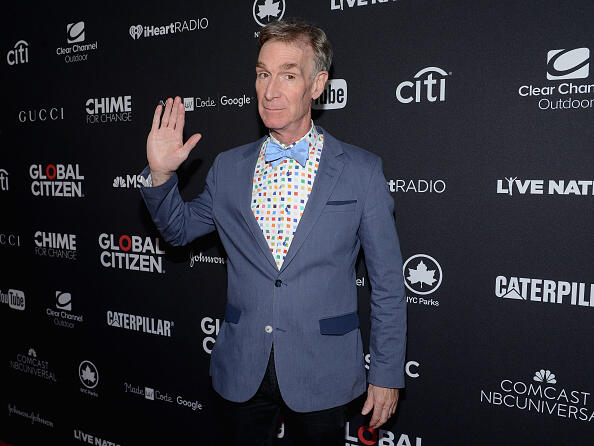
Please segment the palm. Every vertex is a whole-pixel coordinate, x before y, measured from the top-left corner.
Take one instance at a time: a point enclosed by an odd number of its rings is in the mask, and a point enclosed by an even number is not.
[[[185,111],[180,98],[176,97],[174,102],[170,97],[167,101],[162,118],[161,115],[162,105],[157,106],[154,114],[152,127],[147,139],[147,157],[153,177],[161,177],[156,183],[160,183],[168,178],[179,166],[183,162],[187,159],[189,153],[200,139],[201,134],[194,134],[183,145],[183,130],[185,118]]]

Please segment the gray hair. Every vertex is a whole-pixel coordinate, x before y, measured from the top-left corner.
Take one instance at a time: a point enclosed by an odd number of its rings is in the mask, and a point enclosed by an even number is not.
[[[265,43],[270,40],[275,40],[287,43],[291,43],[301,41],[310,46],[314,53],[314,70],[311,77],[314,77],[319,71],[329,71],[332,61],[332,47],[324,31],[320,28],[312,24],[301,19],[288,19],[268,23],[261,31],[258,40],[258,49],[260,50]]]

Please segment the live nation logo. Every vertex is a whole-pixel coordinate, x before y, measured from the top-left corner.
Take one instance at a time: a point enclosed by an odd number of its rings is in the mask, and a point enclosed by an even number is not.
[[[120,444],[112,441],[106,440],[95,435],[87,433],[80,429],[74,429],[73,434],[75,439],[80,441],[86,443],[93,445],[106,446],[120,446]]]
[[[500,275],[495,280],[495,293],[496,297],[504,299],[552,304],[568,304],[579,307],[594,308],[594,283],[590,284],[583,282],[573,282],[511,276],[506,276]]]
[[[529,179],[523,180],[516,177],[505,177],[505,179],[497,179],[497,194],[504,194],[509,196],[518,195],[558,195],[581,196],[594,196],[594,180],[555,180]]]
[[[163,256],[166,252],[160,248],[161,240],[157,237],[154,238],[135,235],[122,235],[118,236],[113,234],[103,233],[99,235],[98,242],[99,246],[102,250],[100,254],[100,262],[103,267],[109,268],[158,273],[165,273],[163,266]]]
[[[496,390],[480,390],[480,402],[484,405],[497,406],[502,409],[510,409],[542,415],[564,418],[569,421],[590,423],[594,418],[594,411],[590,401],[591,389],[585,391],[574,386],[568,387],[563,386],[559,377],[549,369],[539,369],[525,379],[511,378],[505,378],[500,380]]]
[[[426,254],[418,254],[412,256],[405,261],[403,265],[403,271],[405,286],[413,293],[420,296],[407,296],[407,303],[420,304],[437,307],[439,306],[439,302],[436,297],[430,298],[424,297],[433,293],[438,289],[442,282],[443,275],[441,267],[436,259]]]

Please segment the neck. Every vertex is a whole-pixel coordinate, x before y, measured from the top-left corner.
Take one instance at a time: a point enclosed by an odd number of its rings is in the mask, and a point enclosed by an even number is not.
[[[310,130],[311,126],[311,114],[308,114],[305,119],[301,122],[297,128],[293,129],[269,129],[271,135],[280,142],[285,145],[289,145],[302,138]]]

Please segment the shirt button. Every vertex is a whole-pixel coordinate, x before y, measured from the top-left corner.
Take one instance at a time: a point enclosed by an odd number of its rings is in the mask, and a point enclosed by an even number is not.
[[[275,287],[281,287],[282,285],[282,280],[278,279],[275,282]]]
[[[273,328],[269,325],[268,324],[265,328],[265,330],[267,333],[271,333],[273,330]]]

